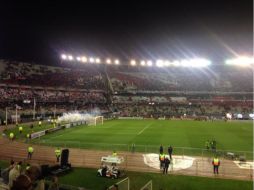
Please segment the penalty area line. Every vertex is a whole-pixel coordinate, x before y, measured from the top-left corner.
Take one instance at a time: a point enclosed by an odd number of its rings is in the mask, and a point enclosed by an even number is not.
[[[139,135],[143,133],[143,131],[147,129],[151,124],[149,124],[143,128],[137,135]]]

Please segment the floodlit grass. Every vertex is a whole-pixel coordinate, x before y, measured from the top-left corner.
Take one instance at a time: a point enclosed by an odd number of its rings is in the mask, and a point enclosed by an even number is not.
[[[229,190],[240,190],[238,189],[250,190],[252,189],[253,181],[247,181],[229,180],[213,178],[198,177],[184,176],[171,175],[167,175],[148,173],[127,172],[127,175],[130,179],[130,190],[138,190],[145,184],[150,180],[153,180],[153,189],[157,190],[161,189],[166,190],[181,190],[185,189],[192,190],[205,190],[203,189],[210,190],[218,189]],[[96,177],[96,170],[94,169],[75,168],[71,173],[60,178],[60,182],[66,184],[82,187],[85,187],[92,190],[94,189],[99,190],[103,190],[118,181],[106,178]]]
[[[174,120],[112,120],[110,121],[105,121],[103,125],[93,126],[83,126],[67,129],[46,135],[39,140],[35,140],[34,142],[44,143],[48,145],[74,147],[91,149],[110,150],[114,149],[118,150],[129,151],[132,143],[136,143],[136,151],[145,152],[157,152],[161,143],[165,149],[170,145],[175,146],[174,153],[178,154],[193,155],[209,154],[208,152],[200,150],[205,148],[205,140],[216,140],[217,144],[217,149],[222,150],[252,152],[253,148],[253,131],[252,122],[234,121],[229,122],[219,121],[212,122],[200,121]],[[45,125],[40,128],[36,125],[34,131],[51,127],[53,126]],[[252,158],[252,153],[238,153],[241,154],[245,154],[248,158]],[[175,148],[178,147],[189,147],[193,149],[181,148]],[[27,126],[25,129],[31,130]],[[13,130],[17,133],[17,129]]]
[[[31,130],[30,125],[23,124],[19,124],[18,126],[22,126],[23,128],[23,130],[21,134],[19,132],[18,127],[16,127],[12,129],[7,130],[5,133],[9,138],[9,135],[12,131],[15,135],[15,138],[18,139],[26,138],[26,136],[29,132],[30,135],[31,133],[40,131],[52,128],[53,126],[54,125],[50,123],[48,124],[49,123],[45,123],[40,126],[38,124],[34,124],[34,126]]]

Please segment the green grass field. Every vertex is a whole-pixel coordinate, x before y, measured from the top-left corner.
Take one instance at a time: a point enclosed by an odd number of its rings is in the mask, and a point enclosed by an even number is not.
[[[177,152],[181,153],[185,150],[185,154],[201,154],[201,149],[205,149],[205,141],[215,139],[217,142],[217,149],[224,150],[252,152],[253,148],[253,131],[252,122],[239,122],[235,121],[231,122],[215,121],[217,122],[191,121],[145,120],[113,120],[109,121],[105,121],[103,125],[84,127],[83,126],[62,131],[47,135],[41,138],[41,141],[47,144],[58,145],[73,147],[87,148],[104,149],[112,150],[112,149],[128,151],[132,143],[136,143],[136,151],[149,152],[158,152],[159,145],[162,144],[166,147],[171,144]],[[188,147],[193,149],[188,149],[176,148],[179,147]]]
[[[220,121],[212,122],[179,120],[113,120],[109,121],[105,121],[103,125],[93,126],[82,126],[63,130],[55,133],[50,134],[33,141],[48,144],[46,145],[61,146],[95,149],[112,150],[112,149],[128,151],[132,143],[136,143],[136,151],[149,152],[157,152],[161,143],[165,148],[170,145],[175,146],[174,152],[181,154],[184,150],[184,154],[201,154],[203,149],[205,148],[205,141],[214,139],[217,143],[217,150],[224,150],[249,152],[247,157],[250,158],[253,147],[253,131],[252,122],[234,121],[228,122]],[[34,127],[34,131],[51,127],[50,125],[45,125],[41,127]],[[17,129],[13,129],[14,133],[18,133]],[[24,127],[24,130],[31,130],[27,127]]]

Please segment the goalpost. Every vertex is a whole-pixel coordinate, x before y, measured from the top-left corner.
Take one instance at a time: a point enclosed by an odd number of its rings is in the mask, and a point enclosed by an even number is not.
[[[104,118],[103,116],[98,116],[94,117],[90,119],[86,122],[88,122],[88,125],[94,125],[94,126],[98,125],[103,124]]]

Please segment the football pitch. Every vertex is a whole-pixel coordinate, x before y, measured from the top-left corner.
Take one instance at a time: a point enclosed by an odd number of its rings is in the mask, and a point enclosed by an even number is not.
[[[242,151],[248,154],[247,157],[252,156],[253,146],[253,127],[251,121],[231,121],[227,122],[221,121],[213,121],[215,122],[203,121],[175,120],[112,120],[108,121],[104,121],[104,125],[90,126],[81,126],[74,128],[67,129],[51,134],[46,135],[39,140],[35,140],[35,142],[55,146],[60,146],[84,148],[113,150],[113,149],[126,151],[131,149],[131,145],[135,143],[135,151],[148,152],[158,152],[160,144],[162,144],[165,150],[171,144],[180,155],[183,150],[187,154],[201,154],[201,149],[205,149],[205,142],[208,140],[215,140],[217,143],[217,148],[218,150],[235,152]]]

